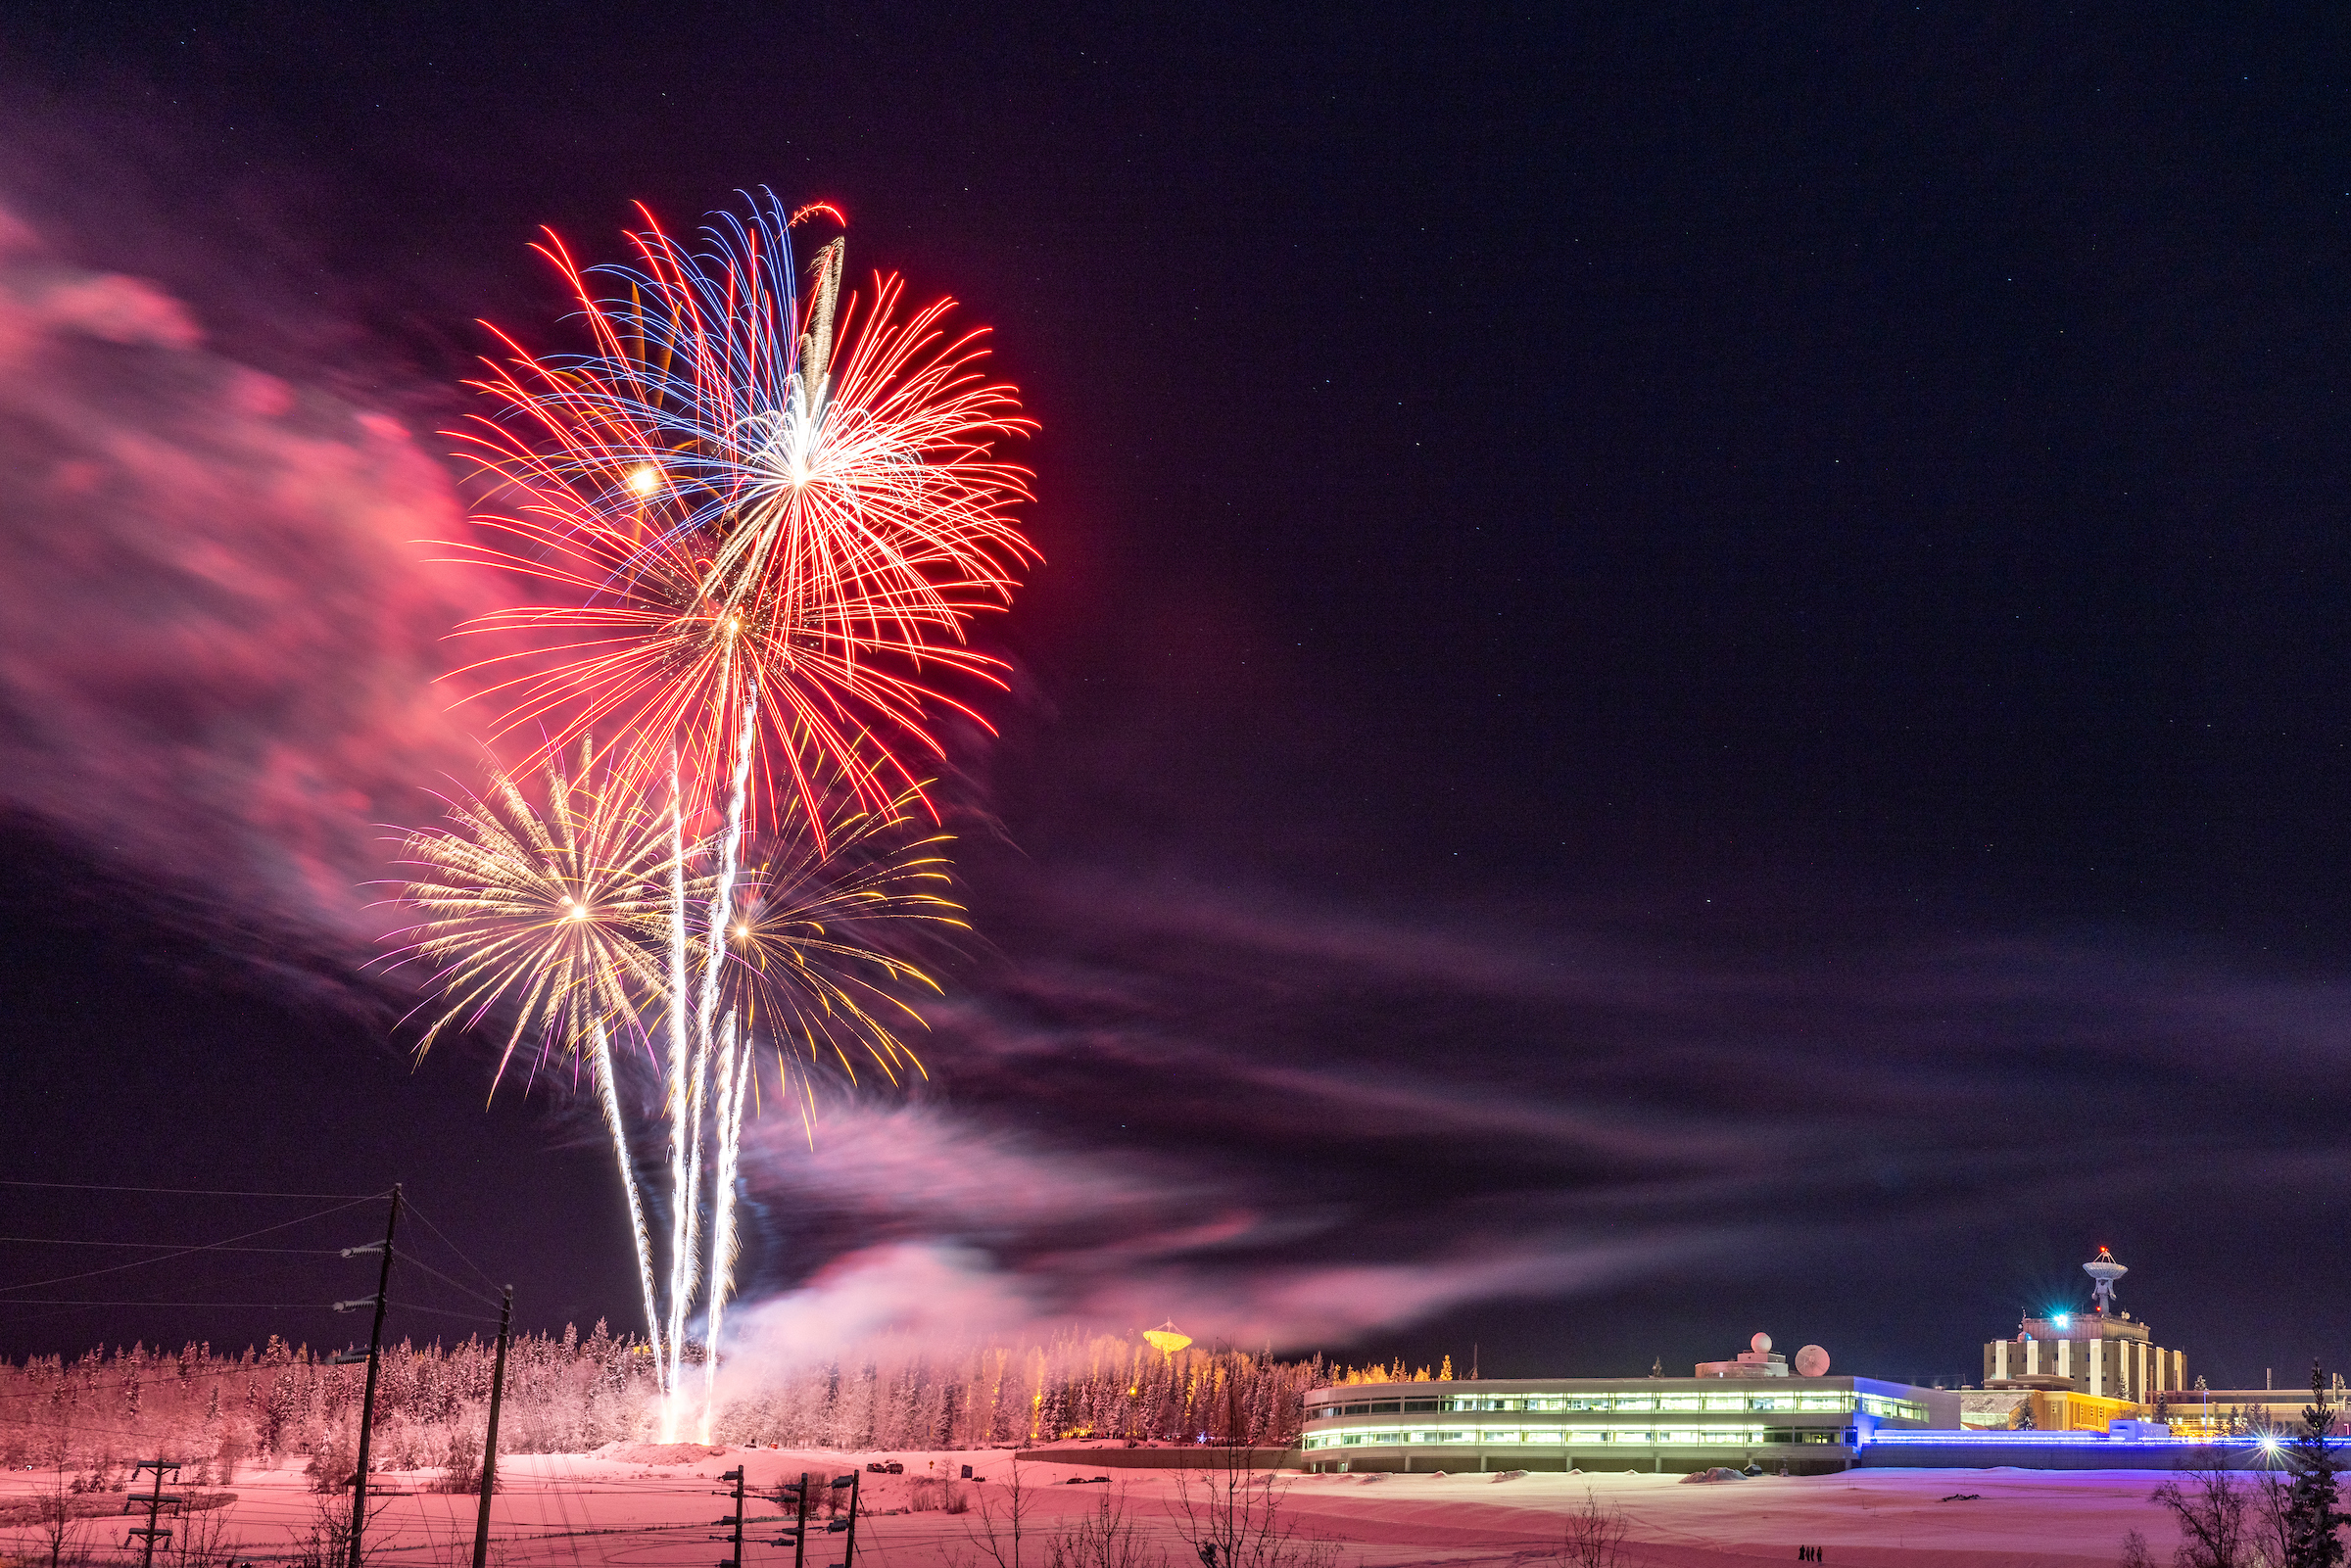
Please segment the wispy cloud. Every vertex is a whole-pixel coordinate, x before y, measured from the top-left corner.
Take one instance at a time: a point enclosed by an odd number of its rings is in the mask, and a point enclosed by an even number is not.
[[[935,1009],[936,1092],[909,1107],[835,1102],[811,1148],[778,1132],[758,1168],[779,1248],[766,1276],[786,1311],[840,1288],[882,1289],[876,1259],[945,1248],[960,1283],[921,1307],[936,1321],[968,1293],[978,1312],[1132,1328],[1174,1313],[1191,1332],[1289,1347],[1354,1342],[1483,1300],[1573,1297],[1694,1276],[1780,1270],[1861,1249],[1914,1250],[2027,1202],[2091,1212],[2163,1201],[2188,1179],[2260,1193],[2285,1181],[2351,1174],[2351,1149],[2327,1117],[2276,1114],[2282,1078],[2342,1079],[2351,996],[2339,983],[2250,976],[2214,954],[2122,939],[2021,935],[1816,943],[1800,953],[1707,949],[1693,941],[1515,927],[1505,934],[1196,885],[1130,895],[1108,878],[1036,872],[1022,893],[1019,954],[966,999]],[[2086,1125],[2110,1132],[2087,1162],[2068,1135]],[[2262,1106],[2259,1121],[2183,1112]],[[841,1260],[791,1287],[808,1258]]]
[[[378,823],[415,818],[445,772],[469,772],[477,757],[435,685],[453,624],[482,606],[487,584],[433,566],[425,540],[455,538],[460,506],[447,474],[413,434],[382,413],[248,366],[213,344],[185,304],[144,279],[84,269],[47,253],[25,223],[0,214],[0,461],[10,474],[10,500],[0,519],[0,801],[77,839],[131,881],[214,898],[242,924],[271,927],[335,951],[365,937],[362,884],[385,865]]]
[[[1204,1337],[1291,1346],[1363,1340],[1486,1300],[1580,1296],[1691,1275],[1764,1271],[1861,1247],[1917,1248],[2036,1204],[2105,1212],[2182,1193],[2251,1213],[2282,1192],[2340,1190],[2351,1166],[2337,1110],[2351,1081],[2351,982],[2265,971],[2230,953],[2112,931],[1868,935],[1869,915],[1771,943],[1612,922],[1457,919],[1304,900],[1276,888],[1137,877],[1126,868],[1006,864],[985,871],[990,932],[1004,953],[931,1013],[934,1081],[908,1098],[835,1096],[810,1150],[788,1115],[764,1122],[754,1159],[760,1331],[793,1339],[1010,1329],[1084,1318],[1123,1328],[1176,1315]],[[429,814],[424,789],[479,759],[435,679],[450,661],[449,634],[495,587],[430,560],[461,510],[430,441],[344,396],[240,362],[185,303],[150,281],[72,265],[0,210],[0,451],[12,487],[0,524],[0,806],[72,836],[122,878],[186,896],[334,959],[365,950],[364,883],[385,870],[381,825]]]

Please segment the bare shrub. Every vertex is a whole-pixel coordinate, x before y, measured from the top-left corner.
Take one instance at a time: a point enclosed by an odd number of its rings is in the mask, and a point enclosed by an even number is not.
[[[2150,1498],[2172,1514],[2183,1539],[2175,1553],[2176,1568],[2252,1568],[2256,1537],[2252,1487],[2239,1484],[2216,1463],[2183,1472],[2159,1484]]]
[[[472,1542],[469,1534],[459,1533],[432,1551],[432,1568],[472,1568]],[[511,1568],[512,1558],[506,1546],[494,1540],[489,1544],[485,1555],[489,1568]]]
[[[348,1563],[351,1544],[351,1513],[331,1497],[321,1497],[314,1504],[311,1517],[300,1527],[288,1527],[296,1568],[331,1568]]]
[[[1338,1543],[1301,1533],[1282,1511],[1288,1486],[1270,1470],[1254,1466],[1247,1449],[1217,1449],[1207,1464],[1177,1474],[1176,1502],[1169,1515],[1177,1533],[1198,1556],[1204,1568],[1335,1568],[1339,1549]]]
[[[925,1476],[916,1479],[911,1483],[909,1506],[911,1511],[941,1511],[952,1514],[969,1512],[969,1498],[960,1482],[951,1478]]]
[[[173,1568],[220,1568],[231,1560],[232,1550],[225,1541],[225,1510],[216,1506],[195,1510],[183,1509],[172,1524],[173,1534],[167,1550],[158,1553],[158,1559]],[[201,1500],[191,1497],[191,1504]]]
[[[456,1495],[479,1493],[483,1468],[483,1437],[466,1422],[452,1423],[439,1461],[439,1473],[428,1485],[428,1490],[435,1493]]]
[[[316,1493],[336,1492],[351,1484],[357,1473],[357,1434],[349,1425],[339,1425],[322,1433],[315,1444],[304,1472],[311,1482],[311,1490]]]
[[[2144,1535],[2134,1528],[2124,1538],[2122,1554],[2117,1568],[2157,1568]]]
[[[87,1516],[75,1505],[76,1499],[70,1494],[64,1472],[60,1471],[52,1490],[41,1497],[37,1520],[38,1538],[48,1568],[62,1568],[63,1564],[84,1560],[83,1543],[88,1525]]]
[[[1623,1560],[1622,1548],[1629,1528],[1620,1506],[1600,1501],[1588,1489],[1585,1502],[1566,1515],[1562,1550],[1562,1560],[1576,1568],[1613,1568]]]
[[[2248,1541],[2252,1544],[2248,1560],[2265,1565],[2294,1565],[2293,1546],[2292,1490],[2291,1477],[2272,1472],[2259,1475],[2252,1484],[2248,1509]]]
[[[994,1564],[994,1568],[1025,1568],[1024,1549],[1031,1556],[1038,1555],[1036,1547],[1025,1540],[1036,1533],[1029,1517],[1037,1503],[1023,1480],[1019,1462],[1014,1460],[1008,1485],[989,1487],[975,1519],[965,1525],[968,1546],[950,1546],[946,1554],[951,1568],[976,1568],[983,1563]]]
[[[1164,1549],[1142,1538],[1139,1527],[1128,1516],[1125,1486],[1113,1493],[1106,1491],[1097,1497],[1095,1509],[1073,1526],[1063,1526],[1046,1539],[1046,1568],[1166,1568],[1168,1560]]]
[[[351,1557],[352,1509],[349,1503],[333,1497],[321,1497],[315,1501],[311,1518],[300,1527],[287,1527],[293,1548],[290,1558],[294,1568],[347,1568]],[[370,1528],[389,1503],[377,1503],[366,1515]],[[361,1541],[361,1563],[375,1560],[377,1552]],[[367,1539],[374,1539],[371,1527]]]

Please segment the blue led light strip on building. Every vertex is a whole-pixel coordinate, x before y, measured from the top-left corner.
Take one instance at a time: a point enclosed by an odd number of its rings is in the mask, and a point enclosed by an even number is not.
[[[2302,1440],[2285,1436],[2272,1441],[2240,1437],[2217,1441],[2187,1436],[2119,1438],[2097,1431],[1964,1431],[1881,1428],[1862,1432],[1860,1441],[1872,1446],[1966,1446],[2022,1448],[2039,1446],[2101,1446],[2116,1449],[2173,1449],[2201,1448],[2231,1449],[2285,1448]],[[2330,1436],[2326,1440],[2329,1449],[2351,1449],[2351,1436]]]

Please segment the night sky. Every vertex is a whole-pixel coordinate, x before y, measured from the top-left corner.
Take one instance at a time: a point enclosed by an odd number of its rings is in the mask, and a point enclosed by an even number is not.
[[[1155,22],[1085,8],[31,5],[0,20],[0,1177],[23,1181],[360,1194],[396,1181],[544,1327],[637,1318],[617,1188],[593,1113],[562,1074],[488,1093],[488,1050],[457,1041],[411,1065],[406,976],[362,970],[395,829],[430,821],[480,722],[432,684],[482,587],[432,558],[466,504],[448,438],[488,319],[542,347],[567,347],[537,227],[613,260],[637,200],[678,229],[758,185],[846,211],[851,261],[960,299],[1040,424],[1030,528],[1047,562],[982,640],[1017,666],[995,739],[959,735],[950,799],[977,931],[931,1015],[928,1086],[833,1091],[814,1150],[770,1117],[751,1155],[753,1317],[780,1344],[1178,1324],[1204,1341],[1479,1365],[1488,1376],[1684,1370],[1764,1329],[1865,1374],[1973,1379],[1980,1343],[2087,1291],[2077,1266],[2105,1243],[2133,1269],[2120,1298],[2218,1387],[2345,1362],[2351,1045],[2351,536],[2346,535],[2351,206],[2343,20],[2185,21],[2121,8],[1181,8]],[[53,1306],[54,1300],[325,1302],[368,1287],[337,1259],[142,1269],[49,1287],[89,1260],[12,1241],[0,1246],[0,1354],[73,1353],[101,1341],[347,1339],[348,1322],[303,1307]],[[323,1202],[0,1188],[8,1237],[205,1241],[314,1212]],[[380,1222],[360,1209],[299,1233],[347,1246]]]

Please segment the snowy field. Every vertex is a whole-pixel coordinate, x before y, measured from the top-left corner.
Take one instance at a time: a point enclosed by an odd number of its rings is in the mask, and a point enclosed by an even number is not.
[[[2045,1472],[2005,1470],[1856,1471],[1843,1475],[1694,1485],[1655,1475],[1289,1477],[1282,1509],[1303,1531],[1340,1543],[1339,1564],[1532,1564],[1558,1560],[1564,1514],[1591,1496],[1622,1509],[1629,1527],[1621,1562],[1659,1567],[1799,1561],[1799,1547],[1819,1546],[1825,1563],[1980,1568],[2116,1563],[2125,1532],[2137,1528],[2166,1561],[2176,1534],[2147,1497],[2158,1477],[2146,1472]],[[718,1474],[745,1462],[755,1491],[811,1470],[828,1480],[876,1456],[678,1447],[506,1458],[495,1510],[493,1564],[710,1568],[728,1552],[712,1522],[729,1508]],[[974,1546],[984,1505],[1002,1519],[1014,1467],[1010,1452],[893,1453],[908,1475],[866,1476],[856,1559],[869,1568],[925,1568],[991,1560]],[[1045,1539],[1113,1499],[1175,1568],[1197,1563],[1176,1527],[1176,1473],[1023,1462],[1024,1563],[1046,1568]],[[216,1533],[222,1560],[299,1562],[324,1503],[297,1470],[246,1470],[233,1481],[234,1501],[175,1527],[199,1541]],[[368,1546],[371,1562],[438,1568],[469,1562],[476,1498],[421,1491],[431,1477],[390,1475]],[[80,1499],[107,1512],[81,1521],[68,1554],[121,1562],[125,1526],[119,1493]],[[0,1474],[0,1517],[14,1517],[60,1485],[53,1471]],[[24,1565],[49,1562],[49,1541],[37,1527],[0,1529],[0,1556]],[[942,1512],[930,1474],[955,1475],[968,1462],[984,1480],[963,1490],[971,1511]],[[792,1550],[760,1544],[778,1526],[753,1526],[745,1568],[788,1568]],[[842,1536],[813,1536],[809,1563],[839,1563]],[[773,1502],[754,1500],[753,1519],[776,1515]],[[1069,1485],[1069,1481],[1107,1473],[1108,1485]],[[199,1568],[170,1550],[158,1563]]]

